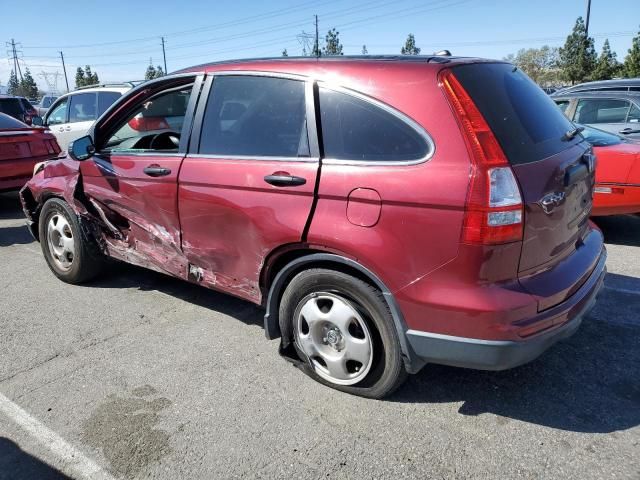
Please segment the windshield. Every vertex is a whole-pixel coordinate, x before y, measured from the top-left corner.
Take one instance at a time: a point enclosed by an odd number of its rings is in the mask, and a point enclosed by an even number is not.
[[[584,128],[581,134],[591,145],[598,147],[616,145],[623,143],[623,139],[616,135],[605,131],[584,125],[576,124],[576,126]]]

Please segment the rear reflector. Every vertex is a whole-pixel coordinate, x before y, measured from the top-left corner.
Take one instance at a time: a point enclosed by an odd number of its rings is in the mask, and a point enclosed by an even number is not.
[[[471,161],[471,178],[465,208],[465,214],[461,239],[464,243],[489,245],[523,241],[523,206],[522,199],[516,179],[503,151],[486,121],[468,94],[456,78],[451,70],[446,69],[441,72],[439,78],[441,86],[456,116],[465,140]]]

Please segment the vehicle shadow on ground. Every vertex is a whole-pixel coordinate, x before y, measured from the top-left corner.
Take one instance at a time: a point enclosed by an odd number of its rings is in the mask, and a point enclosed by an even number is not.
[[[9,193],[0,193],[0,220],[13,219],[23,219],[24,217],[18,194],[17,192],[13,192]]]
[[[264,310],[250,302],[166,275],[139,267],[120,263],[115,263],[110,266],[105,274],[86,284],[86,286],[96,288],[137,288],[142,291],[157,291],[201,307],[230,316],[248,325],[257,325],[262,327],[264,323]]]
[[[595,217],[593,220],[603,232],[606,243],[629,246],[640,246],[640,216],[634,215],[617,215],[615,216]]]
[[[71,480],[71,477],[69,477],[35,457],[24,451],[14,442],[4,437],[0,437],[0,480],[31,480],[35,479],[42,480]]]
[[[28,244],[34,241],[25,223],[19,226],[4,226],[0,225],[0,247],[10,246],[17,244]],[[17,193],[0,194],[0,220],[24,220],[24,215],[18,197]]]
[[[595,308],[585,319],[581,327],[574,336],[554,346],[537,360],[527,365],[503,372],[486,372],[434,365],[428,365],[417,375],[410,377],[406,385],[391,397],[390,401],[415,403],[464,402],[458,412],[464,415],[494,414],[506,419],[512,419],[575,432],[604,433],[628,429],[640,425],[640,318],[640,279],[609,273],[606,283],[608,287],[601,294]],[[624,292],[608,285],[625,285]]]

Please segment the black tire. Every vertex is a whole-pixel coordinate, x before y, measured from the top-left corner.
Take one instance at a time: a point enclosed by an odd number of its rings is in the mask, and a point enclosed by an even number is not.
[[[77,216],[66,202],[57,198],[53,198],[46,201],[42,208],[39,218],[39,235],[42,252],[49,267],[56,277],[65,282],[72,284],[78,284],[86,282],[101,273],[105,263],[104,258],[97,245],[93,240],[86,237],[81,230]],[[71,264],[68,269],[62,268],[54,259],[49,240],[47,228],[50,220],[57,215],[62,215],[68,223],[73,239],[73,252]]]
[[[342,272],[319,268],[304,271],[296,275],[287,286],[280,301],[279,312],[280,319],[291,323],[295,348],[304,363],[303,371],[315,380],[329,387],[351,394],[369,398],[380,399],[390,394],[402,384],[407,376],[402,357],[400,344],[391,313],[381,292],[366,282]],[[366,376],[357,383],[350,385],[340,385],[327,380],[318,375],[313,364],[302,351],[295,341],[298,337],[297,324],[294,317],[301,303],[311,295],[322,292],[331,293],[347,300],[356,307],[362,318],[366,323],[373,340],[373,360]]]

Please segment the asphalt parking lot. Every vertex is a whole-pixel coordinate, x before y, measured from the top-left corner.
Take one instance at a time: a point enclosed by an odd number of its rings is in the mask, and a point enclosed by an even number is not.
[[[613,217],[597,221],[605,233],[609,254],[607,283],[596,307],[576,335],[531,364],[510,371],[490,373],[429,365],[387,401],[366,400],[339,393],[315,383],[277,355],[277,342],[265,341],[260,310],[245,302],[133,267],[119,266],[103,278],[84,286],[70,286],[55,279],[46,266],[37,243],[28,234],[16,195],[0,194],[0,479],[89,478],[560,478],[640,478],[640,217]]]

